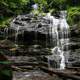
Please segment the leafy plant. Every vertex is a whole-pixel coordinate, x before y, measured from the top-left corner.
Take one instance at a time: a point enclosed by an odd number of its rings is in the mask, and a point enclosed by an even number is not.
[[[68,11],[68,15],[67,19],[69,23],[70,24],[72,24],[70,25],[76,24],[80,22],[80,7],[72,7],[67,10]]]

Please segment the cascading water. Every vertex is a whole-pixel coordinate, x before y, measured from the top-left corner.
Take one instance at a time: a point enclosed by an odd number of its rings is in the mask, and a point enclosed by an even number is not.
[[[51,42],[49,43],[52,43],[52,47],[54,44],[54,46],[51,50],[51,51],[53,55],[49,56],[48,57],[48,65],[50,69],[51,65],[50,60],[55,60],[57,63],[58,64],[60,65],[56,66],[56,68],[63,69],[65,69],[65,65],[66,67],[65,63],[66,59],[65,56],[66,52],[68,55],[69,53],[64,51],[64,48],[67,43],[69,43],[69,39],[68,37],[69,31],[69,27],[66,21],[66,18],[65,11],[61,11],[60,18],[55,18],[55,17],[50,15],[50,14],[49,12],[47,16],[42,18],[42,20],[45,19],[45,20],[50,22],[45,23],[45,22],[43,23],[50,25],[49,27],[48,25],[49,32],[48,30],[49,34],[50,38],[51,36],[50,40]],[[38,35],[37,32],[40,32],[40,28],[41,30],[43,29],[42,26],[38,28],[38,23],[39,25],[41,22],[40,20],[40,23],[37,21],[36,23],[35,19],[32,18],[34,17],[30,18],[30,22],[28,22],[29,18],[29,17],[25,15],[20,15],[22,16],[19,16],[15,19],[13,20],[11,24],[11,28],[15,30],[15,44],[17,44],[18,40],[18,36],[19,32],[23,32],[20,34],[23,34],[24,37],[24,31],[33,31],[35,32],[35,36],[36,44],[38,44],[37,37],[38,39]],[[46,34],[46,46],[47,48],[47,44],[48,40],[47,41],[48,36]],[[68,51],[68,47],[66,47],[66,51]]]
[[[15,33],[15,45],[17,49],[18,47],[18,37],[20,29],[22,29],[21,32],[23,37],[24,33],[24,29],[23,31],[22,26],[18,25],[15,24],[15,20],[16,22],[18,18],[19,19],[18,22],[21,20],[21,16],[19,14],[14,20],[13,18],[13,22],[12,20],[10,27],[11,26],[10,28],[16,31],[15,32],[14,35]]]
[[[8,28],[4,28],[4,35],[6,38],[7,40],[8,36]]]
[[[51,60],[54,60],[55,56],[57,56],[58,57],[59,56],[60,59],[56,59],[56,60],[59,60],[57,62],[60,63],[60,65],[59,68],[60,70],[65,69],[65,66],[67,66],[65,65],[65,56],[64,55],[65,55],[65,52],[64,52],[64,46],[66,44],[69,42],[68,33],[69,33],[68,30],[69,30],[69,27],[66,21],[66,15],[65,15],[65,11],[61,11],[61,14],[59,19],[56,19],[55,17],[50,15],[50,13],[49,12],[47,18],[50,19],[51,22],[50,27],[51,27],[51,30],[50,30],[51,32],[50,33],[52,34],[52,42],[55,39],[55,43],[53,43],[55,46],[54,48],[51,49],[52,53],[54,54],[48,57],[49,67],[50,67],[50,63],[49,60],[51,59]],[[67,50],[68,50],[68,47],[67,47]],[[57,43],[55,44],[55,43]]]
[[[19,25],[16,29],[15,34],[15,43],[17,43],[18,39],[18,35],[20,27]]]

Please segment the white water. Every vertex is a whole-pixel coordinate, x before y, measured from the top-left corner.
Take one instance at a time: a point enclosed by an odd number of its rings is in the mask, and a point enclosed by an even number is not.
[[[52,48],[51,51],[53,54],[53,55],[49,57],[48,55],[48,61],[49,67],[50,69],[50,59],[53,60],[54,60],[55,57],[56,59],[56,63],[57,61],[60,65],[59,69],[61,70],[66,68],[64,67],[66,66],[65,63],[65,58],[64,45],[68,43],[69,41],[68,35],[69,31],[68,33],[69,27],[66,21],[66,15],[65,11],[61,11],[60,19],[59,17],[58,19],[53,16],[49,15],[51,14],[49,12],[45,18],[50,20],[50,27],[49,25],[50,28],[49,29],[50,33],[48,33],[52,36],[52,40],[51,40],[53,44],[54,45],[56,46]],[[25,26],[15,25],[13,22],[16,20],[14,19],[11,24],[11,26],[14,30],[15,28],[16,33],[15,31],[15,44],[17,44],[18,40],[18,36],[19,30],[27,30],[25,29],[29,30],[28,29],[27,27],[31,25],[25,22],[24,23],[23,21],[24,25]],[[36,29],[37,25],[36,24],[35,29],[35,40],[37,40],[37,34],[36,33],[37,33]],[[21,20],[21,16],[16,17],[19,18],[20,22]],[[46,35],[46,39],[47,40],[47,37]],[[68,50],[68,46],[67,49],[65,50]],[[22,31],[23,33],[25,32],[23,31]],[[55,38],[55,43],[54,41]],[[46,43],[48,42],[46,41]],[[46,45],[47,47],[47,43]]]
[[[60,59],[57,59],[59,61],[60,60],[60,69],[59,67],[60,70],[65,69],[66,65],[65,64],[65,55],[64,57],[65,54],[63,48],[64,50],[64,45],[68,43],[69,41],[68,35],[69,31],[68,33],[69,28],[68,23],[67,25],[66,18],[65,11],[62,11],[59,19],[57,19],[53,16],[49,15],[51,14],[49,12],[47,16],[46,16],[51,22],[50,27],[52,27],[50,31],[53,31],[49,33],[53,34],[52,35],[52,37],[53,41],[55,37],[56,41],[56,43],[55,47],[51,49],[51,52],[54,54],[52,56],[48,57],[49,66],[50,68],[50,64],[49,60],[52,59],[54,60],[56,54],[57,58],[59,55]],[[68,46],[67,49],[68,51]],[[54,42],[53,44],[55,44]],[[61,38],[60,39],[60,37],[61,37]]]
[[[5,32],[4,36],[6,37],[7,40],[8,36],[8,28],[4,28],[4,34]]]
[[[16,48],[18,48],[18,35],[19,35],[20,29],[22,33],[22,38],[24,34],[24,30],[23,30],[22,26],[19,25],[16,25],[14,22],[15,22],[16,19],[17,18],[13,19],[13,21],[12,21],[10,26],[12,26],[10,27],[11,29],[15,30],[15,46],[16,46]],[[17,16],[18,19],[21,20],[21,16],[20,15]],[[22,30],[21,30],[22,29]]]
[[[18,41],[18,35],[20,27],[19,25],[16,29],[15,34],[15,43],[19,42]]]

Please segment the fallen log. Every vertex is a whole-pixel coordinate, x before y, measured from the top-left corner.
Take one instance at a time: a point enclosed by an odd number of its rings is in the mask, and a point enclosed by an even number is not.
[[[54,74],[58,75],[58,76],[63,78],[66,79],[67,79],[80,80],[80,76],[75,75],[70,73],[65,72],[67,71],[63,71],[51,70],[50,69],[43,67],[41,67],[39,68],[45,72],[49,73],[50,75]]]

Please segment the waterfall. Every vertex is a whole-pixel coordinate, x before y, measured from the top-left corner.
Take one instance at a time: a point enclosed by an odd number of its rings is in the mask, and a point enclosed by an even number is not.
[[[8,28],[4,28],[4,34],[6,40],[8,37]]]
[[[22,38],[24,36],[24,30],[23,30],[23,27],[21,25],[19,25],[19,22],[21,21],[21,18],[22,16],[18,15],[16,18],[13,19],[13,21],[11,22],[10,27],[12,29],[15,30],[15,33],[14,33],[15,34],[15,39],[14,40],[15,40],[15,46],[16,46],[16,48],[18,48],[18,35],[19,35],[19,32],[21,32],[22,35]],[[17,22],[17,25],[15,24],[15,21]],[[24,16],[23,16],[24,17]],[[21,30],[21,31],[20,31]]]
[[[50,21],[51,22],[50,26],[51,28],[50,32],[52,36],[52,41],[55,39],[55,43],[53,42],[51,42],[55,45],[55,47],[51,49],[51,51],[53,55],[52,55],[48,57],[49,61],[48,59],[49,65],[50,68],[50,61],[49,63],[50,58],[52,60],[54,60],[55,57],[59,58],[58,57],[60,58],[55,60],[60,64],[59,68],[60,70],[65,69],[66,65],[65,64],[65,58],[64,45],[68,43],[69,41],[68,35],[69,31],[68,33],[69,28],[68,23],[67,25],[66,18],[65,11],[61,11],[60,18],[58,19],[53,16],[50,15],[50,13],[48,13],[47,17]],[[67,49],[68,51],[68,46]]]
[[[55,62],[56,64],[56,61],[58,65],[54,67],[61,69],[59,70],[65,69],[66,65],[65,62],[66,64],[66,59],[65,54],[69,54],[68,51],[68,47],[66,47],[66,50],[67,52],[64,51],[65,46],[68,42],[69,44],[69,37],[68,39],[69,29],[69,25],[67,24],[66,17],[66,13],[65,11],[61,11],[60,16],[60,18],[56,18],[56,17],[50,15],[50,13],[48,13],[45,17],[41,18],[43,17],[39,18],[40,19],[42,20],[40,22],[38,19],[34,19],[34,16],[22,15],[20,15],[14,19],[13,20],[11,23],[11,28],[15,30],[15,43],[17,47],[18,45],[17,46],[18,40],[18,36],[19,32],[23,32],[21,33],[24,37],[24,31],[28,31],[29,32],[34,31],[35,35],[34,33],[35,36],[36,44],[38,44],[38,34],[36,33],[40,32],[40,28],[42,33],[44,32],[48,32],[45,30],[41,30],[44,29],[47,27],[43,26],[45,27],[41,26],[39,29],[38,25],[41,23],[49,24],[48,25],[48,29],[50,30],[48,30],[50,38],[50,43],[51,43],[50,47],[52,45],[51,51],[52,55],[48,56],[48,64],[49,68],[51,67],[51,63],[50,60]],[[47,45],[48,39],[47,41],[48,36],[46,34],[46,47],[47,49]]]
[[[15,43],[19,42],[18,41],[18,35],[20,27],[21,26],[17,26],[15,33]]]

